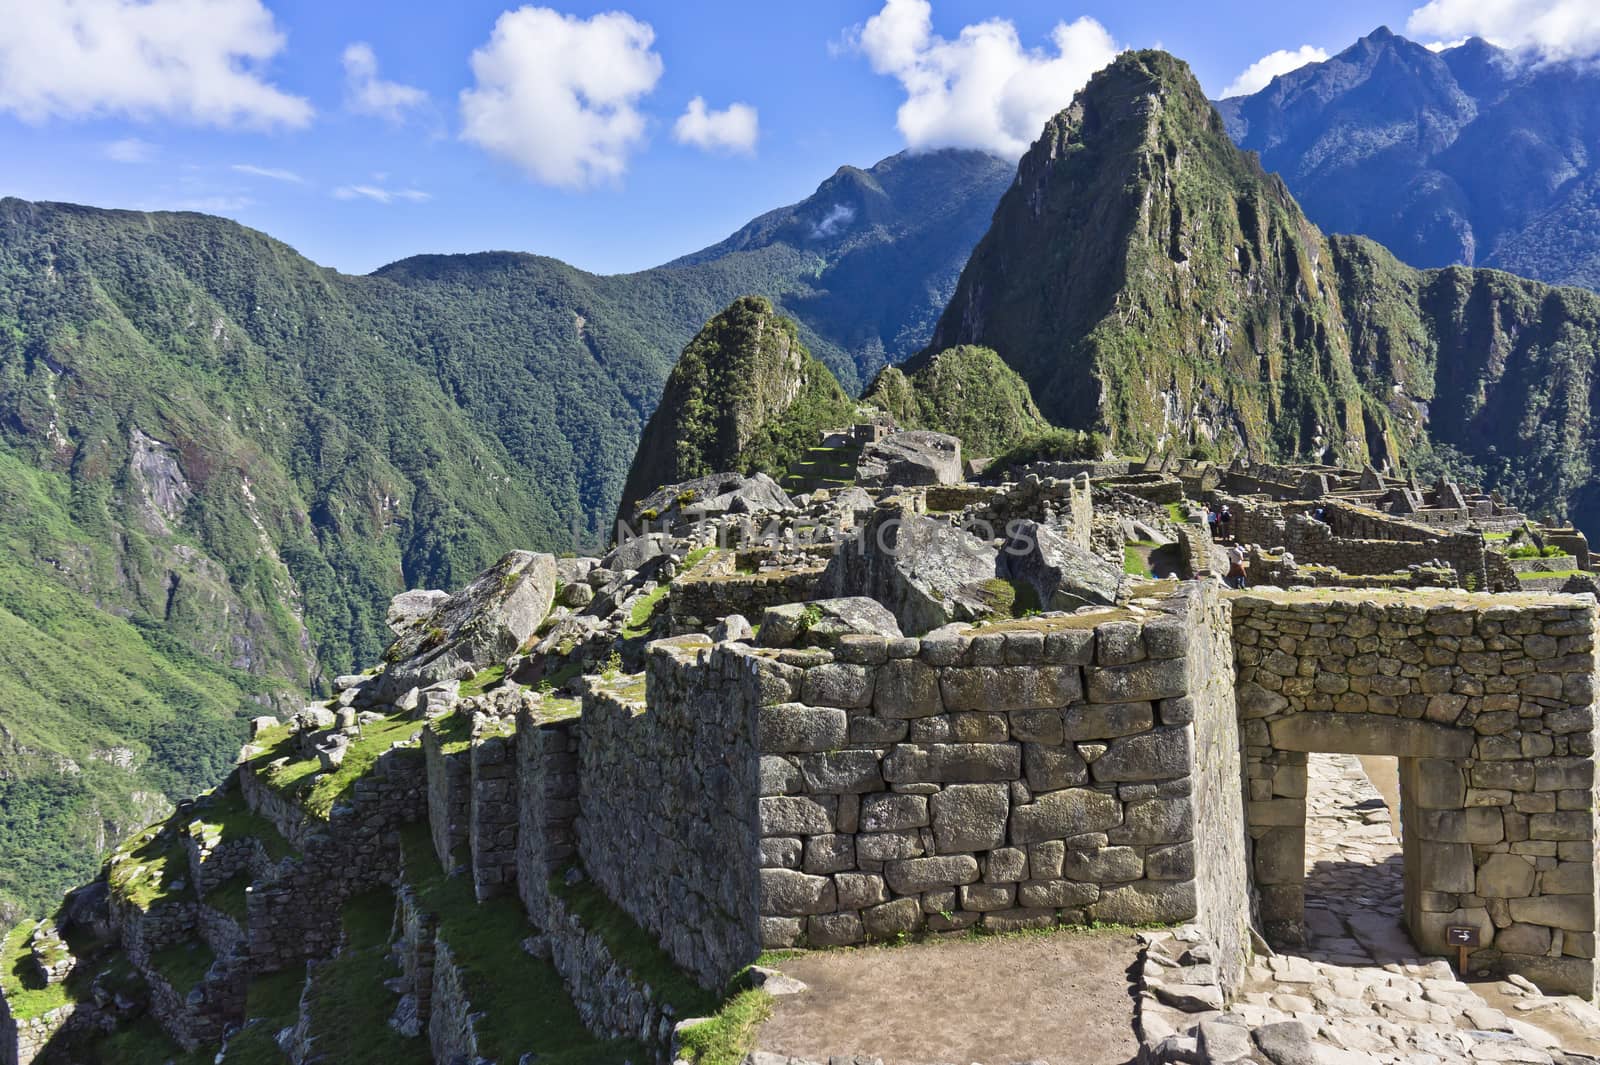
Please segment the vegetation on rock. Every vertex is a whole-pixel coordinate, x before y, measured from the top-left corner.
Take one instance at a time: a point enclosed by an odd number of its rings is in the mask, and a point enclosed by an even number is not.
[[[909,375],[895,366],[883,369],[863,400],[889,413],[902,428],[936,430],[961,438],[965,456],[994,456],[1015,447],[1020,441],[1047,431],[1050,426],[1038,409],[1025,381],[991,349],[962,345],[936,353]]]

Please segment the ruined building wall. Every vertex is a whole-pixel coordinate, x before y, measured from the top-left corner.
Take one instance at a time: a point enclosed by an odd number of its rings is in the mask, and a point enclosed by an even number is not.
[[[758,954],[755,811],[756,803],[756,677],[750,663],[726,647],[713,650],[709,638],[686,636],[650,645],[644,692],[595,690],[585,697],[580,744],[580,813],[577,823],[578,849],[585,868],[606,894],[657,939],[676,963],[706,988],[718,987]]]
[[[1249,791],[1247,812],[1262,919],[1269,934],[1292,938],[1303,916],[1306,753],[1317,751],[1400,756],[1407,922],[1420,947],[1432,953],[1452,953],[1444,933],[1448,926],[1476,926],[1482,938],[1470,964],[1524,975],[1550,990],[1594,994],[1596,811],[1594,768],[1595,604],[1588,596],[1355,593],[1260,593],[1233,598],[1239,705]]]
[[[1193,686],[1201,674],[1227,676],[1228,647],[1201,629],[1226,613],[1213,590],[1191,583],[1175,595],[1096,615],[1014,622],[918,639],[846,636],[835,651],[780,652],[761,706],[762,932],[766,947],[838,945],[919,930],[1010,929],[1101,920],[1137,923],[1190,920],[1205,907],[1239,945],[1247,914],[1238,778],[1227,765],[1230,693],[1206,681],[1195,699]],[[1197,876],[1197,806],[1231,823],[1207,826],[1207,842],[1217,849],[1203,878]],[[1198,749],[1225,759],[1202,773],[1197,767]]]

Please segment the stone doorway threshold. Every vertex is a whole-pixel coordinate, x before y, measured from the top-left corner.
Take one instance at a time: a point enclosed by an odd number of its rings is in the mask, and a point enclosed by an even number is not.
[[[1600,1055],[1600,1011],[1576,998],[1543,997],[1526,982],[1462,982],[1444,959],[1419,957],[1403,924],[1403,879],[1400,843],[1393,831],[1396,788],[1393,759],[1314,754],[1309,759],[1306,835],[1306,947],[1254,961],[1242,993],[1231,1010],[1252,1026],[1296,1019],[1314,1032],[1317,1065],[1374,1065],[1378,1063],[1500,1061],[1559,1064],[1561,1051]]]

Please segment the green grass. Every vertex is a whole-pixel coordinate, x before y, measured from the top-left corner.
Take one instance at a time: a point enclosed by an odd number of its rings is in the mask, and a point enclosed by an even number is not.
[[[1165,508],[1172,521],[1180,525],[1187,524],[1187,518],[1181,505],[1176,502],[1170,502],[1165,504]]]
[[[207,892],[203,900],[206,905],[232,918],[243,928],[248,922],[247,894],[250,878],[248,872],[243,872]]]
[[[153,954],[150,959],[151,965],[182,996],[199,984],[216,959],[207,945],[196,939],[175,944]]]
[[[7,933],[0,945],[0,988],[4,993],[8,1007],[14,1016],[20,1019],[36,1018],[71,1001],[73,997],[66,984],[58,984],[46,987],[38,977],[32,963],[28,942],[37,922],[29,920],[21,923]]]
[[[661,584],[638,599],[631,608],[628,619],[622,630],[623,639],[632,639],[644,636],[650,632],[655,615],[663,607],[670,590],[669,585]]]
[[[386,1024],[397,1000],[382,987],[383,981],[398,975],[383,942],[356,947],[358,935],[364,943],[370,930],[369,915],[345,910],[346,930],[352,946],[334,959],[313,968],[307,1001],[311,1035],[323,1060],[354,1065],[423,1065],[431,1060],[427,1039],[407,1039]],[[357,912],[370,906],[370,899],[357,905]]]
[[[299,1001],[305,980],[302,966],[253,976],[247,989],[246,1015],[250,1023],[229,1041],[222,1065],[285,1065],[286,1059],[275,1043],[275,1035],[280,1029],[293,1025],[298,1019]]]
[[[429,721],[425,726],[439,738],[441,752],[446,755],[453,755],[463,753],[470,748],[472,723],[470,714],[459,708],[447,714]]]
[[[672,1004],[680,1017],[709,1016],[719,1008],[719,996],[701,988],[679,969],[654,938],[605,895],[602,889],[586,878],[571,886],[558,874],[550,880],[550,890],[567,904],[589,931],[599,934],[614,957],[638,979],[648,984],[665,1000]]]
[[[272,822],[250,810],[241,793],[235,789],[220,794],[213,792],[190,823],[191,835],[225,842],[245,838],[255,838],[261,842],[270,860],[276,862],[296,853],[293,847],[281,834]]]
[[[754,1047],[759,1026],[772,1014],[773,997],[762,989],[750,988],[736,993],[724,1003],[720,1010],[704,1023],[684,1030],[682,1037],[683,1050],[694,1065],[740,1065]]]
[[[1144,578],[1151,578],[1152,574],[1145,555],[1141,552],[1141,548],[1147,549],[1154,548],[1155,544],[1142,541],[1125,543],[1124,550],[1124,569],[1127,574]]]
[[[1565,578],[1574,576],[1583,571],[1575,570],[1565,570],[1563,571],[1537,571],[1518,573],[1519,579],[1538,579]]]
[[[697,565],[716,550],[715,545],[706,545],[692,550],[687,554],[679,572],[686,572]]]
[[[486,668],[461,684],[459,692],[460,697],[465,698],[480,695],[491,688],[498,686],[503,681],[506,670],[505,665],[502,663]]]
[[[363,726],[360,735],[351,743],[339,768],[331,773],[322,773],[318,758],[297,758],[295,748],[297,737],[290,735],[285,726],[267,730],[255,742],[266,749],[251,759],[261,780],[276,791],[293,799],[311,816],[326,820],[335,805],[351,792],[356,781],[372,769],[378,758],[397,743],[405,743],[421,726],[403,712]],[[291,760],[276,767],[269,764],[284,756]]]
[[[157,1021],[152,1016],[144,1016],[137,1021],[95,1042],[96,1057],[90,1059],[118,1065],[208,1065],[213,1059],[213,1053],[203,1048],[192,1052],[185,1052],[174,1043]],[[280,1055],[274,1065],[284,1060]]]
[[[651,1059],[637,1044],[598,1040],[584,1028],[554,967],[525,953],[520,943],[533,932],[518,902],[507,897],[477,903],[468,879],[445,875],[435,857],[426,825],[412,825],[402,832],[409,880],[423,908],[438,917],[438,932],[462,966],[472,1007],[483,1014],[477,1025],[481,1054],[501,1062],[514,1062],[521,1053],[537,1052],[540,1065],[619,1065],[623,1060],[646,1061]]]
[[[186,847],[176,831],[163,832],[170,822],[149,827],[119,848],[108,862],[108,885],[114,894],[146,911],[161,900],[189,898],[193,887],[188,882],[189,871]]]

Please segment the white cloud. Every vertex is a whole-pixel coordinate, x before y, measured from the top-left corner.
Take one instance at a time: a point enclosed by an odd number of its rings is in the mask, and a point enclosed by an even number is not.
[[[1429,50],[1436,53],[1440,53],[1451,50],[1464,44],[1472,38],[1469,37],[1463,37],[1452,40],[1428,42],[1424,46]]]
[[[900,80],[908,96],[897,113],[897,125],[911,148],[970,147],[1013,158],[1021,155],[1053,114],[1067,106],[1092,73],[1107,65],[1120,50],[1106,29],[1091,17],[1057,24],[1051,34],[1054,51],[1023,48],[1013,22],[995,18],[963,28],[956,40],[947,40],[932,33],[930,0],[886,0],[882,9],[861,27],[854,37],[875,71]]]
[[[758,111],[748,104],[735,102],[722,111],[708,110],[703,98],[698,96],[691,100],[685,112],[677,120],[674,127],[674,138],[679,142],[710,151],[724,151],[748,154],[753,152],[759,135]]]
[[[346,77],[345,102],[347,108],[357,113],[373,115],[394,123],[403,122],[407,112],[427,102],[427,94],[419,88],[379,78],[376,55],[369,44],[357,42],[349,45],[343,52],[342,61]]]
[[[266,80],[261,67],[284,47],[285,39],[259,0],[0,0],[0,108],[28,121],[122,115],[138,119],[165,118],[193,124],[216,126],[302,126],[311,120],[313,110],[305,99],[284,92]]]
[[[338,187],[332,192],[335,197],[344,200],[365,199],[381,204],[390,204],[396,202],[424,202],[432,198],[429,193],[414,188],[400,189],[390,189],[380,186],[359,184]]]
[[[1600,55],[1600,5],[1591,0],[1432,0],[1412,12],[1406,28],[1412,36],[1445,40],[1478,35],[1503,47],[1529,50],[1554,59]]]
[[[1330,55],[1323,49],[1308,44],[1294,50],[1279,50],[1272,52],[1253,63],[1242,72],[1221,92],[1220,99],[1253,94],[1267,87],[1275,77],[1285,74],[1311,63],[1325,62]]]
[[[471,55],[475,84],[461,93],[462,138],[521,167],[531,178],[546,184],[579,188],[618,178],[625,172],[629,155],[643,140],[646,122],[635,104],[654,89],[663,71],[662,59],[653,49],[654,29],[623,12],[607,12],[582,20],[547,8],[524,7],[501,14],[488,41]]]
[[[305,179],[295,172],[285,169],[258,166],[250,164],[233,164],[230,169],[242,174],[288,183],[303,184]]]
[[[107,143],[103,150],[105,157],[116,162],[134,164],[149,162],[155,155],[155,145],[136,137],[129,137]]]

